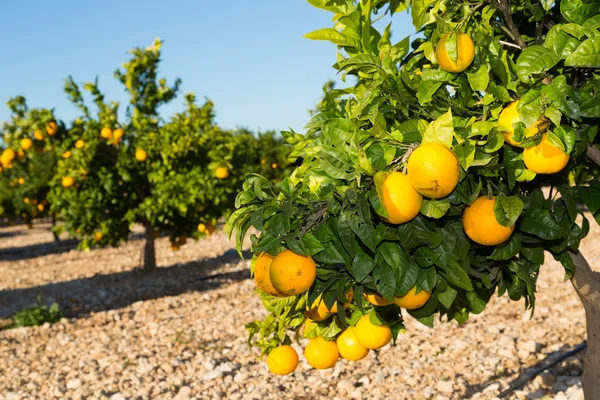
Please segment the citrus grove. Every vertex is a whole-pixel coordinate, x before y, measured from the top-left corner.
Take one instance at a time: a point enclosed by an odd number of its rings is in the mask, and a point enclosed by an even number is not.
[[[80,86],[70,76],[65,82],[65,93],[80,113],[71,122],[64,122],[55,117],[51,110],[41,109],[28,110],[24,98],[18,97],[7,102],[14,117],[2,127],[0,186],[3,190],[0,199],[0,215],[30,222],[32,218],[47,216],[49,211],[58,218],[56,233],[67,231],[70,236],[80,239],[80,248],[115,246],[129,238],[136,223],[144,227],[144,269],[150,271],[156,267],[154,241],[160,235],[169,236],[172,250],[176,251],[190,239],[199,239],[214,232],[220,218],[229,214],[234,208],[235,195],[247,174],[259,173],[274,184],[281,179],[289,168],[287,157],[289,150],[273,132],[267,131],[257,135],[245,129],[230,131],[219,128],[214,121],[214,105],[209,99],[200,105],[193,93],[184,95],[184,110],[168,118],[163,118],[158,111],[161,106],[178,99],[180,79],[170,84],[158,75],[162,42],[157,38],[150,47],[132,49],[130,59],[114,73],[130,98],[124,113],[119,114],[120,103],[106,100],[97,80]],[[93,105],[86,104],[86,98],[93,99]]]
[[[600,304],[597,299],[600,281],[577,249],[590,228],[582,204],[598,219],[600,207],[598,128],[600,117],[600,3],[581,0],[544,1],[338,0],[309,0],[310,5],[333,13],[334,26],[307,33],[308,39],[329,41],[338,46],[334,69],[352,85],[341,89],[326,86],[325,95],[306,127],[306,133],[282,132],[293,149],[289,159],[300,164],[278,187],[257,174],[247,178],[226,228],[236,235],[239,250],[250,226],[256,230],[250,236],[253,251],[252,270],[268,316],[247,326],[251,343],[261,348],[270,370],[276,374],[292,373],[299,362],[290,340],[300,335],[309,340],[304,349],[307,362],[315,368],[332,368],[340,357],[356,361],[391,342],[400,342],[405,318],[411,317],[430,327],[436,320],[466,322],[470,314],[481,314],[493,294],[521,300],[534,312],[537,274],[547,255],[560,261],[584,303],[588,317],[588,351],[583,382],[587,398],[600,393]],[[391,22],[401,12],[409,12],[417,35],[392,41],[392,23],[382,25],[381,17]]]

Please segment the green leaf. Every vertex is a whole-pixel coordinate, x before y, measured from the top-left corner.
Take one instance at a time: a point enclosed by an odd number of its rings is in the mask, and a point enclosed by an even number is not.
[[[354,38],[349,37],[343,34],[332,28],[321,28],[323,29],[316,30],[305,35],[304,37],[313,40],[327,40],[335,44],[340,46],[344,46],[359,47],[360,45],[358,41]]]
[[[391,266],[397,269],[407,265],[409,261],[407,256],[402,249],[397,243],[388,242],[384,242],[378,247],[377,251],[385,261]]]
[[[560,11],[567,21],[579,24],[583,24],[587,19],[600,13],[600,5],[597,1],[577,0],[562,0],[560,3]]]
[[[565,66],[585,68],[600,68],[600,37],[596,36],[585,40],[578,46],[576,50],[565,59]]]
[[[559,57],[552,51],[547,48],[540,45],[534,45],[524,49],[517,59],[516,68],[517,66],[517,74],[520,80],[526,83],[530,81],[530,76],[542,73],[548,70],[558,63]]]
[[[377,263],[373,271],[373,279],[375,283],[377,290],[385,299],[391,302],[393,300],[396,288],[396,274],[390,265],[382,260]]]
[[[450,201],[447,199],[425,199],[424,197],[422,204],[420,212],[424,215],[428,217],[438,219],[444,216],[450,208]]]
[[[423,120],[412,119],[403,122],[392,128],[391,133],[392,138],[401,142],[405,143],[416,142],[420,142],[422,138],[422,134],[427,128],[427,122]]]
[[[550,103],[564,113],[564,114],[573,119],[580,120],[580,110],[579,105],[575,99],[575,92],[571,85],[567,84],[565,75],[560,75],[555,78],[551,84],[542,86],[541,93],[547,97]]]
[[[554,51],[554,52],[560,59],[564,59],[574,51],[578,47],[581,42],[577,39],[565,32],[561,29],[562,25],[561,24],[557,24],[550,29],[546,36],[545,44],[544,45],[548,48]]]
[[[523,232],[533,235],[545,240],[551,240],[560,239],[564,234],[563,230],[553,219],[548,210],[536,209],[526,212],[521,219],[519,229]]]
[[[600,224],[600,181],[594,179],[589,186],[583,186],[579,187],[579,192],[584,203],[590,212],[594,217],[597,223]]]
[[[442,292],[438,292],[437,295],[438,300],[446,309],[450,309],[457,295],[458,291],[449,285],[447,285],[446,290]]]
[[[441,86],[443,82],[428,81],[422,80],[419,84],[419,88],[417,94],[417,98],[420,105],[425,105],[431,101],[433,96]]]
[[[590,31],[594,31],[595,30],[600,29],[600,14],[597,15],[586,20],[582,25],[583,28]]]
[[[422,144],[431,143],[438,143],[450,148],[452,147],[452,143],[454,132],[454,128],[451,109],[448,109],[448,112],[442,115],[428,125],[422,140]]]
[[[539,247],[521,247],[521,254],[524,258],[533,263],[540,265],[544,264],[544,252],[543,248]]]
[[[446,270],[446,279],[452,284],[459,287],[469,291],[473,291],[473,287],[471,281],[466,272],[462,269],[460,265],[454,261],[448,263]]]
[[[479,68],[475,73],[467,73],[467,77],[471,88],[475,91],[486,91],[489,83],[489,64],[482,64]]]
[[[493,252],[488,258],[494,260],[500,261],[504,260],[508,260],[517,255],[521,248],[521,244],[518,235],[513,234],[509,240],[497,246],[496,247]]]
[[[464,142],[456,146],[454,146],[453,150],[458,159],[460,164],[463,169],[467,170],[472,164],[475,158],[476,148],[475,141],[471,140],[465,140]]]
[[[413,23],[417,31],[424,25],[429,23],[434,22],[435,19],[431,17],[428,13],[429,7],[437,0],[414,0],[411,5],[411,14]]]
[[[411,288],[416,284],[417,280],[420,270],[419,266],[412,262],[410,262],[402,271],[401,269],[401,274],[398,279],[398,284],[396,290],[395,296],[399,296],[398,297],[406,295]]]
[[[496,197],[496,200],[494,204],[494,211],[496,218],[501,225],[509,227],[510,226],[514,226],[517,220],[521,214],[524,206],[523,201],[519,197],[515,196],[508,197],[501,195]]]
[[[356,254],[352,261],[352,271],[355,278],[357,282],[361,282],[372,272],[375,267],[375,260],[367,254],[359,247],[357,250]]]
[[[540,91],[531,89],[520,99],[517,107],[521,121],[527,127],[534,125],[538,121],[541,116],[543,112],[543,98]]]

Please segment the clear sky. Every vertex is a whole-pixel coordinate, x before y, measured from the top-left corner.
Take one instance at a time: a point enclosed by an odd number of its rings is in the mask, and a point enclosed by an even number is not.
[[[254,130],[293,128],[300,131],[309,118],[307,111],[320,99],[322,83],[336,76],[331,66],[335,61],[335,45],[301,38],[304,34],[316,29],[332,26],[331,13],[314,8],[302,0],[209,1],[203,0],[160,1],[154,0],[135,1],[111,0],[95,1],[65,0],[45,1],[21,0],[3,3],[0,18],[0,122],[7,119],[8,111],[4,103],[10,96],[25,95],[31,107],[54,107],[58,117],[66,121],[74,117],[77,111],[68,101],[63,91],[64,78],[71,74],[78,83],[90,82],[98,75],[101,88],[110,100],[120,101],[123,106],[127,99],[120,83],[113,78],[113,71],[127,59],[127,50],[133,47],[150,45],[157,35],[164,40],[161,74],[169,79],[183,78],[182,92],[194,92],[200,99],[205,96],[215,101],[218,123],[224,128],[247,127]],[[395,17],[392,41],[399,41],[413,30],[407,15]],[[179,97],[160,111],[164,117],[182,109],[183,98]]]

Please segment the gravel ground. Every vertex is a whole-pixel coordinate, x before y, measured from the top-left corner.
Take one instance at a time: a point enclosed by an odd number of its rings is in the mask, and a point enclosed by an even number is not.
[[[23,226],[0,228],[0,326],[14,312],[33,302],[39,293],[45,301],[58,301],[69,317],[53,325],[0,331],[0,400],[31,399],[222,399],[491,399],[531,367],[551,354],[569,350],[585,339],[584,311],[571,285],[562,282],[563,268],[548,257],[539,280],[536,312],[532,320],[521,302],[510,302],[507,297],[493,299],[482,316],[473,316],[465,325],[439,323],[431,330],[407,318],[407,331],[394,346],[389,346],[357,363],[340,361],[333,370],[314,371],[303,360],[295,373],[284,377],[270,375],[265,366],[247,346],[245,323],[265,316],[248,271],[248,262],[240,260],[224,233],[220,231],[211,237],[185,246],[178,252],[170,252],[167,238],[157,240],[158,271],[150,276],[137,272],[143,242],[135,239],[118,248],[82,252],[75,250],[73,243],[54,244],[44,224],[28,230]],[[561,363],[514,393],[511,398],[526,399],[584,399],[580,390],[581,358],[580,354]],[[593,230],[580,249],[592,264],[600,262],[600,248],[593,245],[600,229],[593,223]]]

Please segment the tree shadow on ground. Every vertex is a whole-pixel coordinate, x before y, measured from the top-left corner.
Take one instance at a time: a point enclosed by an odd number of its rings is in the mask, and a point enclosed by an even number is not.
[[[0,261],[15,261],[26,260],[49,255],[66,253],[77,248],[80,240],[72,239],[55,242],[48,242],[16,247],[11,247],[0,249]]]
[[[99,274],[92,277],[42,285],[23,289],[0,290],[0,319],[8,318],[18,311],[35,304],[37,296],[40,295],[43,303],[48,305],[54,302],[59,304],[66,317],[73,318],[83,317],[90,313],[122,308],[136,302],[181,294],[187,292],[212,290],[227,282],[248,279],[250,275],[247,268],[217,272],[228,264],[240,262],[239,254],[232,249],[219,256],[187,263],[157,268],[153,273],[145,273],[138,269],[109,274]],[[251,253],[246,251],[243,255],[246,260],[251,257]]]
[[[573,347],[565,344],[558,350],[548,354],[545,358],[534,365],[530,367],[522,368],[517,372],[502,371],[485,382],[466,386],[465,397],[470,398],[476,394],[483,393],[486,388],[492,385],[499,383],[503,379],[514,375],[514,378],[510,380],[507,386],[498,390],[498,393],[487,393],[490,395],[498,395],[507,388],[514,388],[515,391],[520,390],[522,386],[534,380],[537,375],[533,375],[533,371],[546,367],[543,371],[552,371],[553,375],[558,375],[573,376],[573,361],[581,367],[583,363],[584,352],[578,352],[567,358],[561,360],[561,356],[567,353],[580,345]],[[550,388],[546,390],[535,392],[528,396],[528,399],[540,399],[547,396],[547,390],[553,390]],[[514,397],[514,393],[503,396],[510,398]],[[553,364],[553,359],[559,359],[559,363]],[[581,373],[580,368],[577,372],[580,377]],[[536,371],[538,374],[542,372]]]
[[[4,238],[8,238],[12,237],[21,236],[25,234],[25,232],[21,230],[17,231],[1,232],[0,233],[0,239]]]

